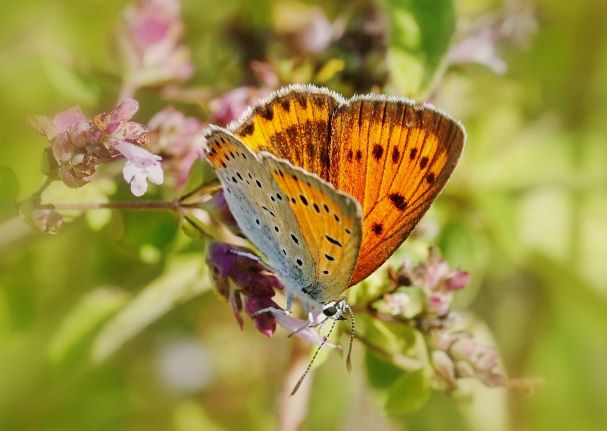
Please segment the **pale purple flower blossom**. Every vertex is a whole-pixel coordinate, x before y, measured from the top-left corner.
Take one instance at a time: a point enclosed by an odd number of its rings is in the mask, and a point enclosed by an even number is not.
[[[291,333],[297,331],[296,335],[313,343],[319,344],[325,339],[309,327],[301,330],[309,322],[305,320],[299,320],[285,314],[273,300],[276,290],[281,290],[282,286],[278,278],[266,268],[251,250],[224,243],[215,242],[210,245],[207,257],[207,261],[212,270],[219,293],[229,301],[238,323],[242,328],[243,322],[241,314],[243,309],[253,320],[259,332],[267,336],[272,336],[276,329],[277,323]],[[262,313],[257,312],[268,307],[274,310]]]
[[[502,74],[506,72],[507,66],[504,60],[499,56],[496,45],[499,38],[499,33],[492,28],[481,28],[478,32],[468,35],[457,42],[449,52],[446,60],[451,64],[477,63],[489,68],[494,74]]]
[[[147,180],[157,185],[163,184],[164,174],[160,162],[162,158],[136,145],[125,142],[117,142],[114,146],[127,160],[123,168],[123,176],[126,182],[130,184],[133,195],[138,196],[142,196],[147,190],[148,185]]]
[[[148,125],[154,139],[154,150],[163,155],[163,166],[167,175],[179,189],[184,186],[188,175],[194,162],[202,156],[203,131],[207,125],[196,118],[186,116],[172,107],[167,107],[153,116]]]
[[[193,66],[190,59],[190,51],[188,47],[180,42],[184,32],[184,26],[181,16],[180,4],[178,0],[138,0],[130,5],[124,10],[122,24],[119,31],[118,42],[122,55],[125,67],[126,81],[131,85],[138,87],[156,85],[162,85],[172,81],[185,81],[193,75]]]
[[[453,300],[453,292],[465,287],[469,281],[469,274],[464,271],[451,269],[446,261],[442,259],[435,249],[431,247],[429,256],[426,261],[414,266],[406,262],[397,269],[389,271],[389,277],[396,286],[414,286],[422,291],[425,299],[425,305],[418,313],[425,313],[430,316],[446,316],[450,311]],[[393,302],[396,294],[384,294],[384,300],[394,311],[399,310],[401,315],[409,315],[410,305],[399,306]]]
[[[304,8],[292,10],[288,8],[278,10],[279,16],[277,22],[278,32],[283,34],[296,49],[304,53],[317,54],[323,51],[334,41],[343,35],[345,27],[345,21],[340,19],[332,22],[328,19],[324,11],[319,7],[313,7],[309,8],[303,7]]]
[[[53,205],[48,205],[43,208],[34,209],[31,214],[30,217],[26,218],[35,229],[50,234],[56,234],[60,230],[64,223],[62,215],[54,209]]]
[[[271,90],[264,88],[258,88],[251,86],[242,86],[229,91],[218,97],[211,100],[208,105],[211,111],[211,122],[214,123],[225,125],[234,120],[238,119],[245,110],[259,99],[270,94]]]
[[[537,29],[537,22],[529,9],[508,13],[501,17],[487,16],[481,18],[462,33],[457,39],[447,56],[447,63],[452,64],[476,63],[486,67],[496,74],[504,74],[507,70],[507,64],[501,57],[498,45],[499,41],[508,41],[515,45],[522,46],[526,45]]]

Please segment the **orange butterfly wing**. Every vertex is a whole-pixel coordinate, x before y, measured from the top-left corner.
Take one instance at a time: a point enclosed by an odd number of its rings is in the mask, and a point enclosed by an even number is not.
[[[294,85],[278,91],[244,114],[239,122],[228,127],[255,153],[266,151],[272,153],[278,158],[289,160],[293,165],[318,175],[325,180],[329,180],[331,167],[329,158],[331,119],[332,114],[339,105],[345,103],[344,99],[336,93],[309,85]]]
[[[280,90],[245,113],[240,121],[229,127],[253,152],[267,151],[321,177],[332,184],[338,189],[355,197],[361,204],[363,216],[363,237],[360,254],[349,285],[355,284],[365,278],[386,261],[411,232],[446,183],[455,166],[463,148],[465,133],[461,125],[429,105],[414,104],[407,99],[377,95],[361,96],[346,100],[334,92],[309,85],[294,85]]]
[[[336,188],[353,196],[361,203],[363,215],[363,238],[358,261],[351,279],[351,286],[364,279],[388,259],[395,250],[408,236],[445,184],[452,172],[461,153],[465,137],[464,131],[458,123],[428,105],[416,105],[404,99],[368,95],[354,98],[336,110],[332,119],[331,144],[333,165],[339,168],[331,171],[330,181]]]

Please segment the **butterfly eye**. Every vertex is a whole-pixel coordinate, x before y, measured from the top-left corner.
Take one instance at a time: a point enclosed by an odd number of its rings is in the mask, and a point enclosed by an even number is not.
[[[334,305],[330,305],[330,306],[324,308],[323,310],[323,314],[328,317],[330,317],[336,314],[337,312],[337,310],[335,306]]]

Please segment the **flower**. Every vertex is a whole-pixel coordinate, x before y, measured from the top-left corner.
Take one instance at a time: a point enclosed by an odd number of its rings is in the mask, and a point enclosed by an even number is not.
[[[103,112],[94,116],[92,120],[87,119],[78,106],[73,107],[59,113],[52,118],[41,116],[34,116],[29,119],[30,124],[51,142],[50,156],[46,158],[45,173],[50,176],[56,176],[68,186],[74,188],[82,187],[89,182],[99,166],[123,156],[127,159],[123,172],[124,179],[129,183],[134,194],[140,196],[147,188],[146,178],[157,184],[163,183],[163,175],[160,165],[160,156],[154,155],[141,147],[150,144],[146,127],[130,120],[138,109],[138,102],[128,98],[108,113]]]
[[[409,262],[403,263],[397,270],[389,269],[389,278],[395,286],[395,293],[389,293],[384,295],[382,300],[394,311],[393,315],[401,315],[412,318],[411,313],[414,309],[417,314],[425,313],[426,317],[438,317],[445,316],[449,313],[453,299],[453,292],[464,288],[469,281],[469,274],[464,271],[451,269],[446,261],[442,259],[435,249],[431,248],[427,260],[413,267]],[[403,302],[395,303],[396,299],[403,295],[407,296],[407,301],[412,297],[405,292],[413,292],[413,288],[421,291],[425,298],[425,306],[419,309]]]
[[[330,43],[339,38],[343,34],[345,26],[344,20],[330,21],[322,9],[318,7],[312,7],[302,6],[294,8],[290,5],[289,7],[277,8],[278,19],[276,20],[277,32],[285,36],[287,41],[291,43],[292,47],[303,53],[317,54],[323,51],[328,47]]]
[[[426,260],[414,265],[407,260],[397,269],[389,268],[388,275],[391,285],[381,297],[372,303],[373,309],[380,313],[395,316],[398,320],[408,319],[424,338],[429,352],[429,363],[434,371],[434,381],[450,389],[458,388],[458,379],[474,377],[487,386],[505,386],[509,382],[497,369],[498,352],[496,348],[483,345],[476,341],[472,332],[462,329],[463,319],[451,309],[454,293],[462,289],[468,284],[470,277],[467,272],[450,268],[448,262],[444,260],[434,248],[430,248],[429,255]]]
[[[243,308],[243,296],[246,301],[245,312],[252,317],[259,331],[268,336],[274,333],[276,326],[275,318],[269,313],[254,315],[257,311],[267,307],[280,307],[272,301],[276,289],[282,288],[278,279],[272,274],[268,272],[255,256],[252,251],[243,247],[234,246],[224,243],[215,242],[210,245],[207,257],[208,263],[212,269],[215,281],[220,294],[230,301],[235,317],[242,328],[243,322],[240,314]]]
[[[537,22],[530,10],[521,9],[510,12],[499,18],[489,16],[481,17],[459,36],[447,56],[447,62],[451,64],[478,63],[486,67],[496,74],[504,74],[507,69],[507,63],[499,56],[498,42],[504,40],[519,46],[526,46],[537,29]]]
[[[163,183],[164,175],[160,162],[162,159],[160,156],[153,154],[138,146],[125,142],[118,142],[114,147],[119,151],[128,159],[123,169],[123,176],[126,182],[130,184],[133,195],[138,196],[142,196],[147,190],[147,180],[155,184],[159,185]]]
[[[500,33],[491,28],[482,28],[477,32],[467,35],[457,42],[449,52],[446,60],[451,64],[476,63],[486,66],[495,74],[502,74],[506,72],[507,66],[504,60],[498,55],[496,43]]]
[[[55,210],[51,204],[45,207],[33,210],[29,218],[30,224],[39,231],[51,234],[57,234],[63,225],[64,221],[62,215]]]
[[[476,377],[487,386],[503,386],[507,384],[506,378],[496,370],[498,363],[498,353],[495,347],[480,344],[474,340],[472,333],[465,331],[435,331],[429,337],[429,343],[432,350],[433,365],[437,374],[447,381],[452,387],[456,387],[456,379],[463,378]],[[445,366],[451,364],[449,368]]]
[[[267,269],[256,255],[249,249],[224,243],[214,242],[209,246],[207,261],[212,270],[219,293],[230,302],[235,317],[240,326],[244,326],[241,314],[243,309],[248,316],[252,318],[259,332],[270,337],[275,332],[277,323],[292,333],[298,331],[295,335],[314,343],[319,344],[325,339],[310,328],[300,329],[308,324],[308,320],[299,320],[287,315],[273,300],[276,290],[281,290],[282,286],[278,278]],[[269,308],[274,310],[257,314],[259,311]]]
[[[172,107],[167,107],[153,116],[148,124],[151,134],[155,151],[162,154],[164,159],[163,164],[166,173],[174,182],[176,186],[180,188],[184,186],[188,175],[194,162],[202,156],[203,129],[207,126],[196,118],[186,116]]]
[[[213,99],[209,103],[209,107],[211,111],[211,122],[225,125],[234,120],[238,119],[245,110],[259,99],[266,96],[270,93],[270,89],[261,89],[251,86],[242,86],[229,91],[218,97]]]
[[[190,54],[189,47],[180,43],[184,30],[179,1],[175,0],[140,0],[127,7],[124,11],[118,37],[118,41],[124,64],[126,82],[136,87],[166,84],[171,81],[185,81],[193,75],[193,66],[190,60]]]
[[[223,190],[219,190],[211,196],[206,207],[207,210],[213,219],[218,220],[236,234],[241,234],[240,229],[230,210],[224,194]]]

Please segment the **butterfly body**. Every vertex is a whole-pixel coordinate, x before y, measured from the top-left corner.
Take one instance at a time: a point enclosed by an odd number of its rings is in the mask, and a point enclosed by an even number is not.
[[[309,309],[340,308],[344,290],[366,277],[385,261],[409,234],[447,181],[462,150],[465,134],[459,123],[429,105],[415,104],[407,99],[374,95],[358,96],[348,100],[331,91],[311,86],[294,85],[278,91],[246,112],[241,119],[225,129],[213,126],[207,135],[207,157],[222,183],[228,204],[242,231],[265,256],[268,263],[285,284],[288,301],[295,296]]]

